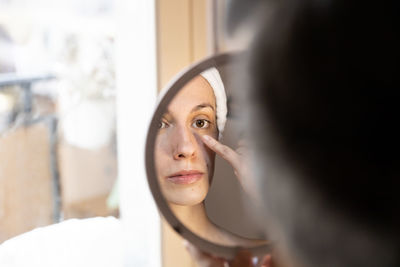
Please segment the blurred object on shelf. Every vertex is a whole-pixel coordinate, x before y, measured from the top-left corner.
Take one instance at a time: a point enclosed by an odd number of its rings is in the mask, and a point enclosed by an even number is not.
[[[62,199],[63,212],[65,218],[84,218],[98,216],[118,215],[118,209],[110,210],[107,206],[107,199],[111,191],[117,177],[117,161],[115,155],[110,145],[104,146],[95,150],[82,149],[71,145],[65,142],[59,142],[59,164],[61,177]]]
[[[0,73],[15,72],[14,49],[12,42],[12,40],[6,29],[0,24]]]
[[[15,90],[12,90],[8,89],[6,90],[0,91],[0,134],[10,128],[11,124],[12,125],[16,118],[17,113],[17,109],[16,105],[18,96],[16,94]]]

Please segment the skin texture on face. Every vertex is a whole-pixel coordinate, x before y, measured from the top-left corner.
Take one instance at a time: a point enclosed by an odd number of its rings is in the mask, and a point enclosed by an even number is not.
[[[215,153],[206,146],[201,140],[200,136],[205,135],[210,135],[217,139],[218,131],[216,124],[216,102],[213,90],[207,81],[202,76],[198,76],[184,86],[171,102],[160,123],[160,127],[156,141],[156,145],[155,158],[158,181],[165,198],[169,203],[178,205],[189,206],[195,205],[203,202],[208,192],[214,169]],[[182,175],[182,172],[189,172],[189,175]]]

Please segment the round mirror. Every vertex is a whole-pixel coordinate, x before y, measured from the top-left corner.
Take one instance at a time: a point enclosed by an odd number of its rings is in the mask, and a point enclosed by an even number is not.
[[[240,69],[241,53],[228,53],[214,56],[190,67],[175,78],[160,95],[159,102],[152,119],[147,138],[146,149],[146,165],[149,185],[161,213],[176,232],[202,250],[228,259],[233,258],[237,250],[244,248],[250,250],[254,256],[265,254],[270,251],[270,245],[262,231],[254,211],[254,203],[244,183],[246,172],[238,171],[238,166],[245,161],[245,136],[240,128],[240,86],[233,86],[234,80],[232,75]],[[233,159],[227,154],[232,153]]]

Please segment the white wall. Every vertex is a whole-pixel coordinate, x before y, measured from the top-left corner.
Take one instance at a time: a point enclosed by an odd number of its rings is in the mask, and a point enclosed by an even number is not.
[[[121,216],[124,227],[124,233],[126,249],[125,266],[161,266],[160,223],[158,214],[147,184],[144,162],[144,152],[146,132],[155,104],[157,88],[156,69],[156,51],[155,0],[118,0],[116,8],[117,24],[116,48],[117,98],[117,115],[118,145],[120,192],[120,206]]]

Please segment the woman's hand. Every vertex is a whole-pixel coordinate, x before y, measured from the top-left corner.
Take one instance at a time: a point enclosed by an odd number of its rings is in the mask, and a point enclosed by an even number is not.
[[[222,258],[218,257],[212,255],[199,250],[199,249],[187,241],[185,239],[184,244],[184,245],[198,267],[227,267],[229,266],[228,261]]]
[[[196,263],[198,267],[253,267],[257,266],[264,267],[273,267],[271,257],[271,255],[265,255],[257,265],[254,265],[251,253],[247,250],[239,250],[234,259],[230,261],[212,255],[199,250],[198,248],[186,241],[185,241],[184,245]]]
[[[207,135],[200,136],[203,141],[208,147],[219,155],[227,161],[232,166],[237,177],[242,186],[246,193],[252,196],[255,196],[255,189],[254,180],[250,178],[250,173],[246,155],[246,148],[244,140],[239,141],[239,146],[237,150],[234,150],[227,146],[222,144],[215,139]]]

